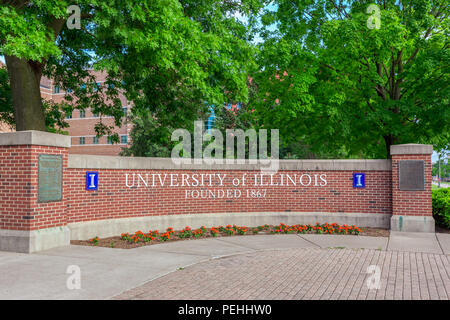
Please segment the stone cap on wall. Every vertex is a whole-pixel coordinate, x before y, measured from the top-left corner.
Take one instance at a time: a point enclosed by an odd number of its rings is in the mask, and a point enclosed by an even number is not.
[[[390,148],[390,154],[393,155],[414,154],[432,154],[433,152],[433,147],[432,145],[420,144],[401,144],[399,145],[392,145]]]
[[[27,131],[20,131],[16,132],[0,133],[0,146],[11,145],[36,145],[45,146],[62,147],[69,148],[71,145],[71,137],[69,136],[40,131],[31,130]]]
[[[248,163],[248,159],[244,164],[239,163],[227,164],[196,164],[187,162],[178,165],[173,162],[171,158],[130,157],[103,156],[89,155],[81,155],[69,154],[68,163],[68,168],[91,169],[130,169],[163,170],[260,170],[268,167],[268,164],[256,164]],[[351,159],[349,160],[279,160],[279,170],[299,170],[348,171],[391,171],[391,160],[358,160]]]

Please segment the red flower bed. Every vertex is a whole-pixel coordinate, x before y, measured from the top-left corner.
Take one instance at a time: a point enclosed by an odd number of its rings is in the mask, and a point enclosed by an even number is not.
[[[191,229],[188,225],[181,230],[175,231],[171,228],[167,228],[165,232],[161,233],[157,230],[150,230],[147,232],[138,231],[133,234],[124,233],[119,237],[114,237],[102,239],[96,237],[87,241],[71,241],[72,244],[116,247],[123,248],[130,248],[139,246],[171,241],[212,237],[239,235],[262,234],[328,234],[351,235],[358,235],[362,233],[374,236],[388,236],[389,232],[383,229],[369,228],[363,229],[354,225],[340,225],[336,223],[328,224],[330,223],[321,224],[317,223],[314,225],[287,225],[282,223],[276,226],[266,225],[251,228],[244,226],[231,225],[208,228],[204,226],[198,229]]]

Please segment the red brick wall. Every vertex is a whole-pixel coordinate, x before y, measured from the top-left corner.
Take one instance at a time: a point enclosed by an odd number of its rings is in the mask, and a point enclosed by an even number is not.
[[[327,185],[322,187],[318,186],[291,186],[253,187],[252,176],[260,171],[238,171],[222,170],[218,171],[166,170],[110,170],[104,169],[96,170],[68,168],[65,174],[64,186],[67,194],[66,198],[68,223],[93,220],[154,215],[189,214],[234,212],[282,212],[286,211],[301,212],[333,212],[387,214],[392,214],[391,183],[391,171],[366,171],[366,189],[353,189],[352,171],[280,171],[279,173],[300,175],[307,172],[310,176],[327,174]],[[241,198],[205,199],[185,199],[185,190],[201,190],[201,187],[143,187],[141,182],[141,188],[128,188],[125,184],[125,173],[129,174],[130,182],[133,173],[142,175],[156,173],[178,173],[180,177],[184,173],[228,173],[223,186],[204,187],[209,190],[228,189],[239,189],[242,193]],[[99,186],[98,191],[85,191],[85,175],[86,171],[99,171]],[[255,199],[246,197],[246,189],[266,190],[266,198]],[[231,182],[233,178],[241,178],[243,173],[247,173],[247,187],[233,187]]]
[[[44,203],[38,203],[38,160],[39,154],[63,155],[63,167],[67,167],[68,152],[66,148],[20,145],[22,146],[0,146],[0,229],[29,230],[62,226],[67,224],[67,219],[64,201],[59,201]],[[67,190],[63,190],[63,200],[65,199]]]
[[[312,177],[326,174],[327,186],[314,186],[314,181],[310,186],[292,185],[277,186],[255,186],[253,177],[261,171],[225,170],[164,170],[90,169],[68,168],[68,148],[22,145],[24,146],[0,146],[0,229],[31,230],[62,226],[74,222],[153,215],[247,212],[331,212],[412,215],[431,215],[431,155],[393,155],[392,170],[376,171],[366,170],[366,189],[353,188],[352,171],[280,171],[276,174],[298,175],[308,174]],[[152,187],[128,188],[125,183],[125,174],[129,174],[130,182],[133,174],[149,175],[151,184],[151,176],[153,174],[179,174],[179,181],[182,174],[227,174],[224,185],[218,185],[199,187],[188,186],[182,187],[158,186]],[[57,154],[63,156],[63,201],[38,203],[38,158],[40,154]],[[418,160],[425,160],[425,191],[398,191],[398,160]],[[241,196],[237,198],[193,199],[185,199],[185,191],[213,190],[241,190]],[[95,191],[85,191],[85,171],[99,171],[99,189]],[[246,190],[265,190],[265,197],[260,198],[247,197]],[[234,178],[240,178],[246,173],[246,186],[233,187],[232,182]]]
[[[409,154],[405,155],[392,155],[392,176],[393,184],[392,188],[393,196],[393,214],[396,215],[425,216],[432,216],[432,210],[431,183],[432,177],[431,172],[432,166],[431,159],[431,155],[412,155]],[[401,160],[424,160],[425,180],[425,190],[421,191],[403,191],[399,190],[398,163]]]

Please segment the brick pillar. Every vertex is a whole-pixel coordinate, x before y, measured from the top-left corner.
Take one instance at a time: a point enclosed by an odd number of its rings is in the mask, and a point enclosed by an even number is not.
[[[396,231],[421,232],[435,232],[435,223],[432,214],[432,201],[431,184],[432,180],[431,171],[431,156],[433,149],[432,145],[409,144],[391,146],[392,166],[392,201],[393,215],[391,219],[391,230]]]
[[[0,133],[0,250],[29,253],[70,244],[70,236],[65,213],[65,196],[62,182],[64,169],[67,168],[68,156],[68,150],[70,146],[70,137],[51,133],[36,131],[21,131],[23,132]]]

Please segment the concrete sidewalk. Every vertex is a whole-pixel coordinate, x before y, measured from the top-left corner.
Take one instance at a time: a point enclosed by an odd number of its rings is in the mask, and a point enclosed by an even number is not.
[[[134,249],[118,249],[76,246],[63,247],[33,254],[23,254],[0,252],[0,299],[107,299],[174,271],[200,262],[231,255],[277,249],[306,249],[361,248],[385,251],[416,252],[443,255],[450,255],[450,234],[433,234],[392,232],[390,238],[380,237],[329,235],[264,235],[223,237],[215,239],[189,240],[142,247]],[[81,271],[81,290],[68,290],[66,283],[70,275],[66,273],[67,268],[72,265],[79,266]]]

